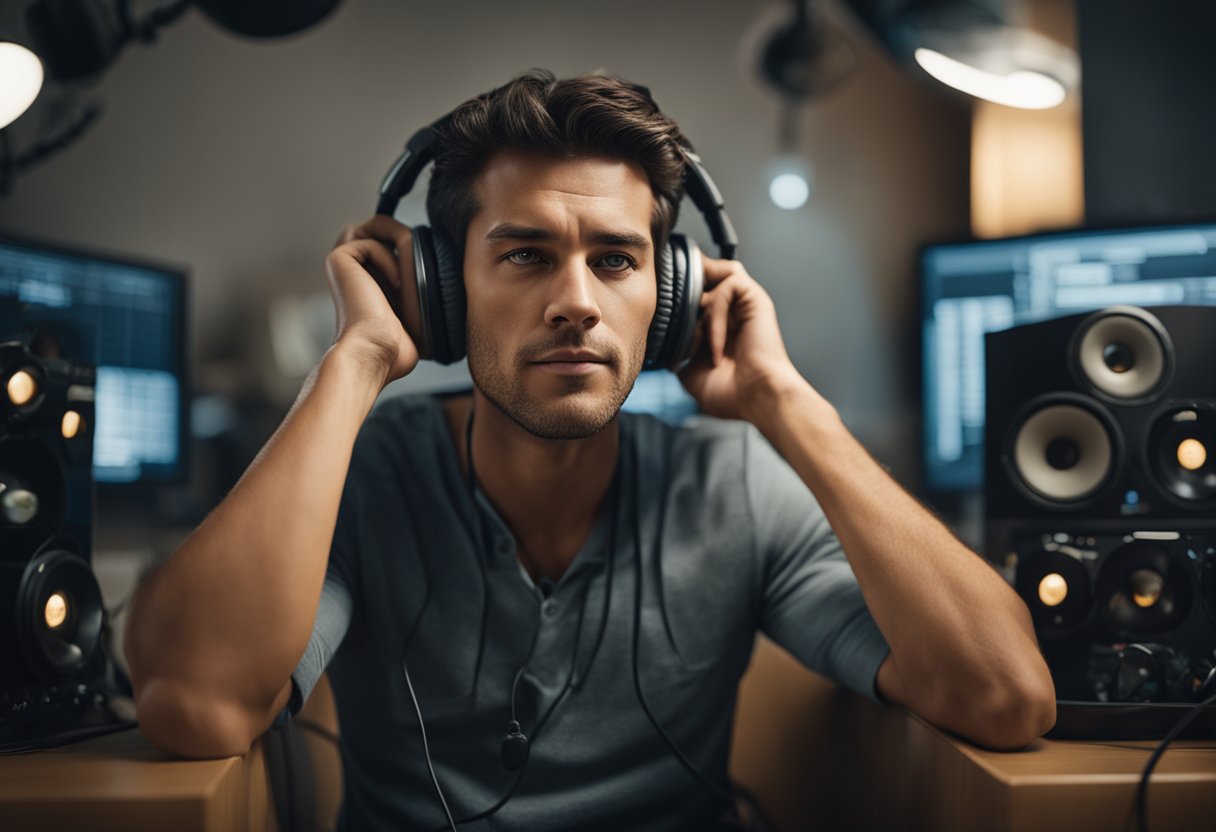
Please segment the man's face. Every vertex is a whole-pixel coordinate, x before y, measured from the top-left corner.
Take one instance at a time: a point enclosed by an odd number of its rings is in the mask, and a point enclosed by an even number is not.
[[[472,216],[466,239],[464,275],[468,301],[468,363],[472,378],[483,395],[527,431],[542,438],[573,439],[590,436],[610,423],[630,391],[643,363],[647,333],[656,305],[655,255],[650,226],[654,203],[648,179],[640,166],[623,160],[595,157],[560,159],[515,149],[495,153],[474,183],[479,210]]]

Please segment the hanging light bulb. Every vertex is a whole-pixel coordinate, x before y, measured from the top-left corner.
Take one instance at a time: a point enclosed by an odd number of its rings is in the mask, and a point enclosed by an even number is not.
[[[43,84],[44,74],[42,63],[34,53],[24,46],[13,42],[0,42],[0,128],[4,128],[24,113],[37,97]]]
[[[787,210],[797,210],[807,203],[810,196],[813,177],[810,167],[801,157],[793,154],[784,154],[776,159],[771,166],[769,193],[770,198],[777,207]]]
[[[814,177],[809,163],[797,150],[799,143],[799,121],[810,101],[833,89],[850,75],[855,65],[854,52],[847,40],[828,24],[821,4],[806,0],[791,0],[791,15],[770,30],[765,38],[757,44],[759,74],[765,84],[780,95],[782,106],[778,128],[778,154],[767,167],[768,191],[772,203],[783,210],[796,211],[808,202],[813,189]]]

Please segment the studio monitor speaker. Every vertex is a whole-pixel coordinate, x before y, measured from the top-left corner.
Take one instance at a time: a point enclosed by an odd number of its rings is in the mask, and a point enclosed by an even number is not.
[[[986,335],[986,552],[1004,568],[1030,610],[1061,699],[1098,702],[1193,702],[1216,691],[1216,396],[1216,307],[1182,306],[1146,308],[1115,306],[1095,312],[1024,325]]]
[[[0,342],[0,751],[31,747],[95,719],[104,694],[101,685],[107,666],[100,644],[104,622],[101,592],[91,567],[92,471],[95,371],[92,366],[75,364],[54,355],[38,355],[27,342]]]

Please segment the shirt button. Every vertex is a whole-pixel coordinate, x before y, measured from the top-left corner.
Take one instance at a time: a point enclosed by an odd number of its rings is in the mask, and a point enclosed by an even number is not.
[[[549,598],[542,603],[541,608],[543,616],[547,618],[552,618],[558,613],[558,604],[555,598]]]

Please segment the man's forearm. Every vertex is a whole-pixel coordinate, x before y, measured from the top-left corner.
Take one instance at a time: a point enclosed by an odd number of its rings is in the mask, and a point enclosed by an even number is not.
[[[210,695],[241,707],[269,709],[307,645],[322,586],[342,491],[356,435],[384,381],[373,361],[334,346],[308,380],[291,412],[233,490],[192,535],[142,583],[135,596],[127,626],[126,647],[139,708],[166,707],[145,702],[147,691],[189,691],[204,703]]]
[[[1039,653],[1028,611],[1006,582],[977,555],[965,546],[881,468],[842,424],[834,408],[807,384],[791,384],[757,405],[753,421],[814,493],[843,547],[876,622],[889,644],[905,703],[930,720],[989,745],[1017,745],[1046,730],[1054,719],[1054,693],[1048,670]]]

